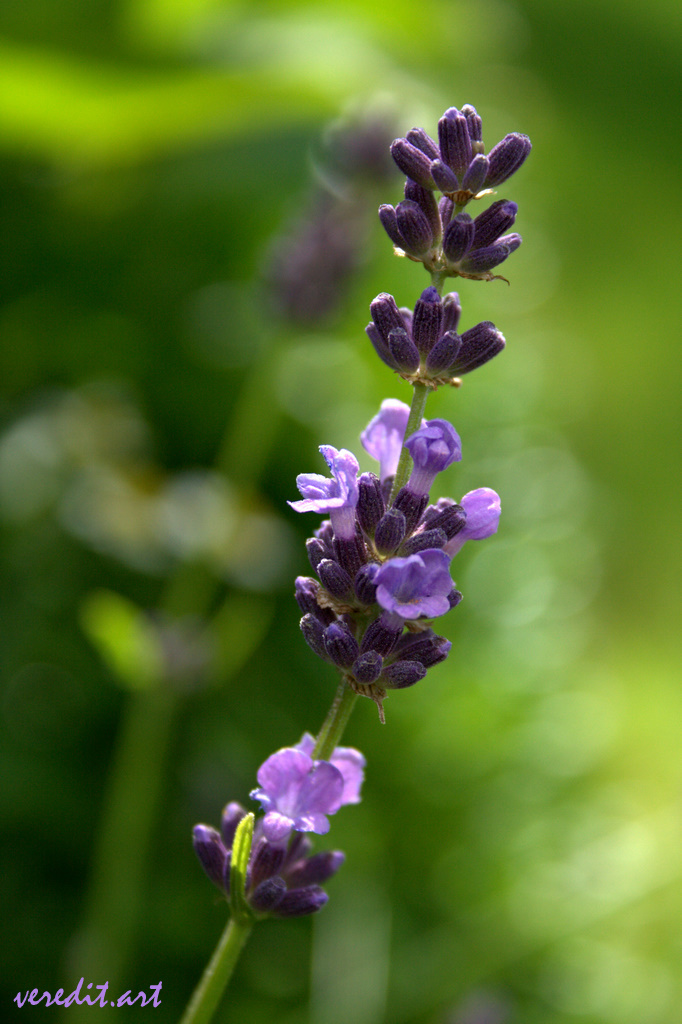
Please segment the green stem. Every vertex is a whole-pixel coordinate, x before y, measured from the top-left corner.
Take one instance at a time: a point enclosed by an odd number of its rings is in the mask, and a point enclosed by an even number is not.
[[[208,1024],[218,1006],[242,950],[251,932],[253,925],[253,919],[241,918],[231,917],[207,966],[179,1024]]]
[[[420,383],[415,383],[413,397],[408,421],[405,432],[405,437],[410,437],[421,425],[429,390],[427,385]],[[392,504],[401,488],[406,484],[409,478],[412,464],[411,457],[407,448],[403,446],[401,453],[388,505]]]
[[[329,760],[335,748],[338,744],[351,714],[358,696],[348,685],[345,681],[341,680],[332,704],[325,720],[318,734],[312,757],[317,760]]]

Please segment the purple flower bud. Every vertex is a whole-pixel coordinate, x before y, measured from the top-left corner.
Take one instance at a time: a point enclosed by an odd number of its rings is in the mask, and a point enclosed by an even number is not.
[[[428,354],[440,337],[443,315],[442,304],[437,289],[432,286],[423,291],[415,306],[412,323],[412,338],[417,348],[421,354]]]
[[[356,680],[363,685],[367,685],[376,681],[382,672],[383,662],[382,656],[375,651],[368,651],[360,654],[353,665],[353,674]]]
[[[307,915],[319,911],[328,901],[328,896],[319,886],[309,886],[288,891],[279,902],[273,912],[276,917],[295,917]]]
[[[406,244],[398,227],[397,217],[395,208],[391,205],[387,204],[382,204],[379,208],[379,218],[381,223],[392,242],[396,246],[400,249],[404,249]]]
[[[266,913],[273,912],[278,906],[287,893],[286,884],[283,879],[275,877],[266,879],[256,886],[250,895],[249,902],[254,909],[259,913]]]
[[[396,472],[410,411],[409,405],[394,399],[387,399],[382,402],[380,411],[370,422],[361,435],[361,442],[368,454],[380,463],[380,477],[382,481]]]
[[[279,874],[284,863],[286,852],[283,845],[270,843],[264,836],[253,843],[250,861],[250,885],[255,889],[265,880]]]
[[[474,222],[475,235],[473,244],[478,249],[491,245],[503,234],[511,228],[515,221],[518,208],[516,203],[505,200],[498,200],[476,218]]]
[[[395,139],[391,146],[391,154],[399,169],[408,177],[427,188],[433,188],[434,184],[430,174],[431,159],[418,148],[405,138]]]
[[[448,596],[448,600],[451,610],[457,606],[461,601],[463,597],[462,593],[456,589],[454,587]]]
[[[467,118],[467,127],[472,144],[478,142],[482,142],[482,121],[475,108],[469,104],[465,104],[462,108],[461,113]]]
[[[428,494],[419,494],[414,492],[410,487],[408,482],[408,486],[401,488],[396,497],[393,505],[393,509],[400,512],[404,515],[406,523],[406,529],[405,533],[408,537],[417,526],[428,503]]]
[[[340,851],[324,851],[294,863],[286,872],[287,883],[293,888],[297,888],[325,882],[336,873],[345,861],[345,855]]]
[[[380,555],[390,554],[397,550],[405,537],[406,529],[406,519],[402,512],[393,507],[388,509],[377,527],[375,534],[375,546]]]
[[[493,188],[505,181],[522,165],[532,148],[530,139],[526,135],[518,133],[511,133],[493,147],[488,155],[489,163],[489,169],[485,184],[489,188]]]
[[[480,153],[473,158],[462,181],[462,190],[476,195],[484,186],[489,169],[489,163],[488,159],[484,154]]]
[[[432,177],[439,190],[445,193],[450,194],[458,192],[460,187],[459,179],[453,170],[445,163],[440,159],[435,159],[431,166],[431,171]]]
[[[418,257],[425,255],[434,245],[434,234],[428,217],[420,205],[411,200],[403,200],[396,208],[396,216],[398,228],[404,241],[404,249],[408,254]]]
[[[359,496],[356,511],[357,520],[362,530],[367,536],[372,537],[377,524],[385,512],[385,505],[379,480],[373,473],[362,473],[358,480]],[[362,441],[366,432],[361,437]]]
[[[326,661],[330,660],[324,642],[325,627],[320,619],[314,614],[308,613],[301,618],[300,623],[300,628],[304,638],[310,647],[316,655]]]
[[[367,606],[374,604],[376,600],[376,586],[374,579],[379,567],[376,563],[369,563],[361,567],[356,576],[354,583],[355,593],[359,602]]]
[[[404,328],[391,330],[388,343],[395,368],[405,373],[412,374],[418,369],[420,361],[419,353],[414,343],[410,338]]]
[[[479,367],[501,352],[505,346],[504,336],[495,327],[491,322],[483,322],[465,331],[461,337],[461,346],[454,361],[449,368],[453,374],[463,375]]]
[[[359,646],[349,627],[340,622],[333,622],[326,630],[324,636],[325,648],[329,656],[336,665],[343,669],[349,669],[359,654]]]
[[[429,629],[421,633],[415,634],[406,634],[398,643],[395,654],[400,659],[420,662],[426,669],[446,659],[452,645],[450,641],[433,633],[433,631]]]
[[[473,249],[460,264],[459,269],[466,274],[474,276],[487,274],[502,263],[508,256],[520,246],[522,239],[518,234],[514,233],[504,236],[491,246],[479,249]]]
[[[392,622],[385,622],[384,615],[370,624],[363,637],[361,644],[361,652],[374,651],[385,658],[392,652],[399,640],[403,627],[402,620],[396,624]]]
[[[439,121],[438,126],[439,143],[442,159],[455,173],[461,181],[468,168],[473,156],[471,141],[468,128],[467,118],[454,107],[446,111]]]
[[[420,208],[429,222],[434,242],[440,239],[442,232],[442,227],[438,205],[433,192],[408,178],[405,184],[404,193],[405,199],[415,202]]]
[[[480,540],[492,535],[497,531],[501,510],[501,505],[499,496],[493,489],[482,487],[467,493],[461,500],[461,504],[466,513],[467,518],[466,525],[447,545],[445,550],[450,558],[457,554],[467,540]]]
[[[360,568],[367,560],[367,553],[362,538],[356,533],[352,537],[345,539],[346,538],[335,537],[333,547],[335,559],[347,572],[352,580]]]
[[[426,362],[426,372],[434,375],[442,374],[455,364],[462,342],[460,336],[453,331],[447,331],[439,340],[428,355]]]
[[[310,563],[315,572],[319,563],[323,558],[329,557],[331,551],[318,537],[310,538],[306,541],[306,549]]]
[[[387,688],[394,689],[401,689],[413,685],[420,680],[426,675],[426,669],[420,662],[414,661],[397,661],[385,669],[382,678],[382,682]]]
[[[451,331],[456,333],[461,313],[461,307],[458,292],[451,292],[444,296],[442,301],[443,309],[443,317],[442,330],[445,332]]]
[[[297,512],[312,511],[329,514],[336,537],[355,537],[355,508],[358,498],[357,476],[359,471],[359,466],[354,455],[345,449],[338,450],[331,445],[321,445],[320,449],[332,473],[331,480],[318,474],[300,474],[297,478],[297,485],[304,500],[288,502]]]
[[[438,505],[429,507],[424,517],[424,521],[429,530],[438,528],[444,532],[449,541],[466,525],[466,514],[461,506],[453,502],[440,505],[451,499],[439,499]]]
[[[403,619],[414,619],[424,616],[431,618],[444,614],[449,610],[447,596],[453,587],[449,571],[449,557],[443,550],[426,550],[406,557],[390,559],[381,566],[377,575],[377,600],[381,607]]]
[[[403,554],[408,555],[432,548],[438,548],[443,549],[447,541],[446,533],[442,530],[433,528],[413,534],[403,545]]]
[[[353,588],[353,582],[346,570],[335,561],[330,559],[323,559],[318,566],[318,575],[323,585],[332,596],[340,600],[352,600]]]
[[[432,160],[439,157],[440,153],[437,145],[433,139],[421,128],[414,128],[406,133],[406,140]]]
[[[474,222],[467,213],[460,213],[451,221],[446,230],[443,241],[443,250],[449,261],[453,264],[458,264],[469,251],[474,243],[475,227]]]
[[[319,587],[316,581],[310,578],[300,576],[295,579],[295,594],[296,600],[302,613],[306,614],[308,613],[315,614],[319,608],[317,601],[317,595]]]
[[[443,419],[434,419],[426,422],[426,424],[409,437],[405,442],[414,463],[413,469],[407,486],[415,495],[427,495],[436,475],[450,466],[453,462],[461,460],[461,444],[458,434],[450,423]]]
[[[226,849],[217,830],[209,826],[201,824],[194,827],[193,834],[193,845],[198,858],[205,872],[209,878],[217,887],[222,889],[224,885],[224,874],[226,854]]]

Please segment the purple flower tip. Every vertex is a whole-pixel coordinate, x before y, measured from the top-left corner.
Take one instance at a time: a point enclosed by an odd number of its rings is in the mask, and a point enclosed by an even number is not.
[[[462,458],[460,438],[452,425],[444,419],[435,419],[428,421],[405,441],[405,445],[408,449],[413,460],[414,466],[408,485],[412,492],[422,495],[427,494],[437,474]]]
[[[377,600],[381,607],[403,619],[415,619],[421,616],[432,618],[446,613],[450,607],[448,596],[452,589],[449,567],[450,560],[447,554],[439,549],[428,549],[409,556],[389,559],[380,568],[375,578],[377,585]]]
[[[464,495],[460,503],[466,513],[467,518],[466,525],[449,541],[444,550],[450,558],[457,554],[467,540],[480,540],[492,535],[497,531],[501,512],[501,504],[499,495],[490,488],[484,487],[473,490]]]
[[[380,477],[381,481],[393,476],[396,472],[410,410],[408,405],[396,399],[387,399],[382,402],[380,411],[370,422],[361,435],[361,443],[370,456],[380,462]]]
[[[300,474],[296,481],[303,500],[288,502],[295,511],[302,512],[314,511],[322,514],[326,513],[330,515],[335,534],[341,539],[352,539],[355,535],[355,509],[357,505],[359,492],[357,478],[359,470],[359,465],[354,455],[346,449],[339,450],[329,445],[322,445],[319,450],[323,455],[332,473],[331,479],[315,474]]]

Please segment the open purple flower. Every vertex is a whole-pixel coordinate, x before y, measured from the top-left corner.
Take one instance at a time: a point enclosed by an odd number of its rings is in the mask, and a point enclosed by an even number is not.
[[[414,464],[407,486],[411,493],[422,496],[428,494],[436,475],[462,458],[460,438],[452,425],[444,419],[434,419],[428,421],[405,441],[405,446],[409,451]]]
[[[392,615],[391,622],[397,617],[403,620],[422,617],[433,618],[446,613],[450,608],[448,596],[454,589],[449,569],[451,561],[446,553],[439,549],[428,549],[406,557],[396,557],[385,562],[376,574],[377,598],[379,605]]]
[[[498,494],[490,488],[484,487],[473,490],[464,495],[460,503],[466,514],[466,524],[453,538],[449,540],[444,549],[450,558],[457,554],[467,540],[480,540],[492,535],[497,531],[501,512],[501,502]]]
[[[263,822],[263,833],[270,842],[277,842],[286,838],[292,830],[325,834],[330,828],[327,815],[333,814],[345,803],[358,802],[363,775],[364,759],[359,753],[348,748],[337,748],[332,757],[332,762],[313,760],[311,756],[313,744],[312,737],[305,736],[297,747],[284,748],[269,757],[260,768],[257,774],[259,788],[252,790],[251,797],[259,801],[266,812]]]
[[[358,485],[357,480],[359,465],[354,455],[346,449],[338,450],[330,445],[322,445],[319,449],[323,455],[332,473],[332,479],[314,473],[300,474],[296,481],[303,500],[288,502],[293,509],[299,512],[315,511],[321,514],[329,514],[335,535],[339,538],[347,540],[355,538],[355,510],[358,500]]]
[[[395,399],[385,399],[381,405],[380,411],[370,422],[361,435],[361,442],[367,453],[380,463],[380,478],[382,482],[389,477],[394,476],[396,472],[410,411],[409,405]]]

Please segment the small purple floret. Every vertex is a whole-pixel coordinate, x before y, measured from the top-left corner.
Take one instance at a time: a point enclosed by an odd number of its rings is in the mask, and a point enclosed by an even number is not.
[[[465,526],[447,543],[444,550],[450,558],[457,554],[467,540],[480,540],[492,535],[497,531],[501,512],[501,502],[498,494],[490,488],[482,487],[465,494],[460,503],[465,512],[467,517]]]
[[[376,575],[378,603],[388,612],[403,619],[415,619],[421,616],[432,618],[446,613],[450,607],[448,596],[453,588],[449,570],[450,559],[444,551],[437,549],[428,549],[404,558],[392,558],[383,564]]]
[[[326,513],[330,516],[335,534],[339,538],[349,539],[355,537],[355,509],[358,499],[358,487],[357,480],[359,465],[354,455],[346,449],[338,450],[330,445],[322,445],[319,450],[323,455],[332,473],[332,479],[314,473],[298,475],[296,483],[304,499],[287,503],[298,512],[314,511],[321,514]]]
[[[460,438],[452,425],[444,419],[434,419],[427,422],[404,442],[410,453],[414,466],[408,484],[409,489],[415,494],[424,495],[428,494],[435,476],[456,461],[461,460],[462,455]]]
[[[410,411],[409,405],[395,399],[385,399],[381,405],[380,411],[370,422],[361,435],[361,443],[370,456],[380,463],[380,477],[381,481],[395,474],[399,459]]]

